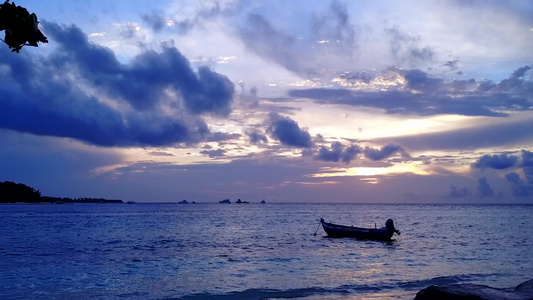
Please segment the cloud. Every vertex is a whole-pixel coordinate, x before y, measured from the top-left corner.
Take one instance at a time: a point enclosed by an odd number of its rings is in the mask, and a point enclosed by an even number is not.
[[[231,133],[217,132],[216,133],[212,133],[212,134],[208,136],[206,140],[209,142],[221,142],[231,140],[239,139],[241,136],[241,134],[235,133],[229,134]]]
[[[164,28],[167,23],[167,21],[163,14],[164,14],[164,12],[160,10],[152,10],[151,12],[147,13],[141,15],[142,20],[151,27],[151,29],[155,32],[159,32],[164,29]]]
[[[513,191],[513,195],[517,197],[526,197],[532,195],[533,195],[533,184],[530,182],[525,182],[521,179],[519,174],[515,172],[512,172],[507,174],[506,173],[505,177],[508,182],[512,184]]]
[[[153,156],[163,156],[161,157],[168,156],[175,156],[174,154],[162,151],[152,151],[148,153]]]
[[[442,65],[446,67],[447,67],[452,71],[454,71],[458,69],[459,67],[459,60],[455,59],[451,59],[453,60],[448,60],[447,62]]]
[[[390,40],[390,50],[393,56],[401,63],[406,62],[413,66],[425,62],[431,61],[435,55],[434,51],[428,47],[419,47],[420,36],[412,36],[405,33],[396,26],[394,26],[385,30]]]
[[[348,163],[355,159],[357,156],[357,155],[361,153],[361,149],[359,146],[355,145],[352,145],[348,147],[342,152],[340,159],[343,162]]]
[[[522,150],[521,153],[521,161],[517,166],[521,167],[525,177],[525,180],[522,179],[518,173],[514,172],[509,173],[505,175],[507,181],[512,184],[513,191],[513,195],[517,197],[525,197],[533,195],[533,152]]]
[[[246,133],[251,144],[267,143],[268,141],[267,137],[263,134],[257,131],[253,130]]]
[[[293,120],[288,117],[283,117],[276,113],[272,113],[269,115],[270,119],[270,125],[267,131],[270,135],[273,138],[280,141],[284,145],[303,148],[311,147],[312,145],[311,136],[306,130],[300,129],[299,125]]]
[[[139,26],[135,24],[129,23],[125,23],[127,24],[122,25],[118,28],[120,28],[119,34],[122,38],[127,39],[133,39],[136,35],[137,31],[139,30]]]
[[[421,90],[430,91],[437,91],[443,83],[442,79],[435,78],[431,78],[428,74],[420,70],[416,69],[404,71],[400,73],[402,73],[406,81],[406,87],[410,89],[414,90],[423,91]]]
[[[506,154],[502,154],[498,155],[485,155],[478,159],[472,166],[472,167],[481,169],[485,168],[498,169],[498,170],[505,169],[515,166],[517,164],[518,158],[514,156],[510,156]]]
[[[338,1],[332,1],[328,9],[312,15],[311,22],[311,38],[312,40],[321,42],[322,47],[318,48],[323,52],[335,52],[341,56],[352,57],[357,46],[357,40],[356,31],[350,20],[347,7]]]
[[[226,151],[222,149],[219,149],[215,150],[204,150],[199,153],[209,156],[210,158],[214,158],[224,156],[224,155]]]
[[[287,30],[278,28],[264,16],[253,12],[247,16],[243,25],[238,28],[238,35],[248,49],[265,59],[276,63],[288,70],[301,76],[308,77],[333,68],[344,68],[348,64],[352,64],[354,51],[357,47],[356,30],[350,21],[350,17],[346,6],[337,1],[333,1],[327,9],[311,15],[309,23],[305,22],[306,18],[300,18],[302,33],[294,34]]]
[[[239,11],[244,3],[240,2],[241,1],[235,3],[227,2],[221,4],[219,1],[215,1],[209,2],[205,1],[201,3],[200,7],[194,8],[189,7],[186,14],[179,15],[179,13],[166,12],[161,10],[156,9],[141,15],[142,20],[155,32],[161,32],[166,28],[171,31],[180,34],[187,34],[194,28],[201,27],[203,22],[220,16],[230,16]]]
[[[205,67],[199,68],[198,73],[193,72],[187,60],[178,50],[167,45],[160,53],[150,50],[141,53],[128,64],[120,63],[111,50],[89,42],[86,35],[77,27],[60,25],[43,21],[47,34],[59,48],[47,56],[32,57],[25,53],[20,55],[0,55],[0,62],[5,84],[0,87],[0,128],[41,135],[73,138],[92,144],[103,146],[167,146],[182,142],[195,143],[204,138],[209,132],[206,123],[197,115],[207,113],[222,116],[229,114],[233,97],[233,84],[224,76],[214,72]]]
[[[453,185],[451,185],[450,188],[450,190],[448,194],[448,197],[453,198],[457,198],[466,197],[470,195],[470,191],[465,187],[459,189]]]
[[[356,158],[358,154],[362,153],[362,149],[357,145],[353,145],[346,147],[340,142],[335,142],[331,144],[331,150],[330,150],[323,146],[319,147],[318,153],[314,158],[318,160],[334,162],[343,162],[347,164]]]
[[[289,90],[289,96],[294,97],[313,99],[320,103],[336,104],[367,107],[382,109],[388,114],[429,116],[447,114],[452,114],[468,116],[486,116],[501,117],[509,115],[498,110],[504,108],[510,110],[529,110],[519,100],[516,107],[510,97],[505,95],[500,95],[499,97],[481,96],[466,96],[459,98],[452,98],[450,95],[438,94],[427,95],[423,93],[417,93],[400,91],[366,92],[351,91],[344,89],[335,89],[313,88],[304,90]]]
[[[478,191],[480,196],[483,197],[492,197],[494,194],[494,192],[488,182],[486,177],[480,177],[478,181],[479,184],[477,188]]]
[[[529,185],[515,185],[513,188],[513,195],[517,197],[528,197],[532,195],[533,195],[533,186]]]
[[[520,168],[521,166],[525,176],[525,177],[529,184],[533,185],[533,152],[525,150],[522,150],[521,153],[522,157],[521,158]]]
[[[383,148],[378,149],[367,147],[363,150],[365,157],[371,160],[377,161],[378,160],[382,160],[389,157],[398,152],[403,151],[402,147],[398,145],[391,143],[387,145],[382,147]]]
[[[339,85],[351,88],[317,88],[289,90],[288,95],[293,97],[313,99],[320,103],[347,105],[382,109],[388,114],[430,116],[434,115],[451,114],[470,116],[480,116],[503,117],[508,116],[511,111],[529,111],[533,109],[528,99],[533,91],[533,83],[528,75],[531,71],[530,65],[516,70],[507,79],[495,84],[490,81],[477,81],[473,79],[468,80],[447,82],[441,79],[432,77],[428,74],[418,69],[407,70],[390,69],[383,73],[371,74],[366,73],[364,77],[344,75],[336,80]]]
[[[263,16],[256,14],[251,14],[247,17],[245,26],[241,27],[239,33],[240,37],[248,48],[257,54],[262,57],[280,64],[288,70],[297,73],[305,73],[312,72],[296,56],[297,51],[295,50],[297,41],[296,38],[273,27]]]
[[[520,179],[520,175],[514,172],[512,172],[507,174],[506,173],[505,177],[507,181],[512,183],[519,184],[523,183],[524,182]]]
[[[47,22],[43,22],[47,34],[59,44],[60,48],[54,58],[54,62],[62,67],[75,68],[82,74],[83,78],[90,81],[95,87],[103,89],[112,96],[119,97],[126,101],[138,110],[150,109],[167,97],[174,102],[179,102],[179,97],[168,96],[168,89],[173,90],[180,94],[184,105],[190,113],[196,114],[209,113],[225,116],[231,112],[231,104],[234,93],[234,85],[227,77],[212,71],[207,67],[199,67],[197,75],[191,68],[188,60],[176,48],[164,44],[160,53],[152,50],[148,50],[134,57],[130,65],[121,64],[110,49],[89,42],[86,35],[77,26],[66,26]]]
[[[525,150],[522,150],[521,153],[522,157],[521,166],[526,167],[533,167],[533,152]]]
[[[63,73],[52,66],[50,61],[38,62],[32,62],[28,57],[21,55],[16,57],[4,54],[0,56],[0,65],[12,70],[13,76],[4,78],[5,82],[10,83],[0,87],[0,92],[3,96],[0,100],[0,128],[42,135],[73,138],[97,145],[104,146],[157,145],[168,145],[178,142],[192,140],[195,129],[181,120],[170,118],[162,118],[150,113],[141,115],[134,112],[124,114],[79,89],[77,85],[61,76]]]
[[[437,133],[431,133],[400,137],[379,139],[372,140],[379,143],[392,141],[401,145],[410,151],[439,150],[454,150],[475,149],[491,147],[500,147],[503,145],[507,145],[515,147],[533,140],[533,132],[531,129],[533,126],[533,119],[529,118],[517,122],[503,123],[496,122],[486,125],[467,128]]]

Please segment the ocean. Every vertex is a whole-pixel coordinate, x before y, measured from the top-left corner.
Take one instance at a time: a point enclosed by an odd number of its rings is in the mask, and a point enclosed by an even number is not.
[[[432,284],[461,283],[485,284],[495,287],[513,287],[533,277],[533,205],[332,204],[272,203],[229,204],[208,203],[186,204],[139,204],[131,204],[0,205],[0,299],[408,299],[413,299],[417,291]],[[362,241],[348,238],[338,239],[327,238],[319,223],[320,217],[329,222],[362,227],[383,227],[387,218],[392,218],[402,235],[395,235],[392,242]]]

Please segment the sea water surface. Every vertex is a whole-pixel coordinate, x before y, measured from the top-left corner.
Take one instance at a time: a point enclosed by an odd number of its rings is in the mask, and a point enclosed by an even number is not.
[[[289,298],[312,299],[412,299],[417,291],[432,284],[457,283],[474,283],[502,287],[511,287],[533,278],[533,205],[517,205],[309,204],[237,204],[199,203],[195,204],[142,204],[0,205],[0,299],[282,299]],[[402,234],[390,242],[365,241],[327,238],[318,221],[319,217],[334,223],[364,227],[384,226],[385,220],[391,217]]]

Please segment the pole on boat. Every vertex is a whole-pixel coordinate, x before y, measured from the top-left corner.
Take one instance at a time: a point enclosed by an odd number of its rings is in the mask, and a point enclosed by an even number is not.
[[[317,233],[317,232],[320,227],[321,223],[320,222],[314,234],[315,237]]]

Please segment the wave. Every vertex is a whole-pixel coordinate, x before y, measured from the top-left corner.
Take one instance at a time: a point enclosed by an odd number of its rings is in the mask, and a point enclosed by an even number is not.
[[[430,285],[437,285],[463,283],[475,280],[484,277],[491,276],[484,274],[460,274],[462,275],[445,276],[415,281],[383,283],[379,284],[361,285],[343,285],[335,288],[313,287],[283,290],[273,289],[249,289],[241,291],[234,291],[221,294],[207,293],[209,292],[186,295],[176,298],[169,298],[166,300],[191,300],[206,299],[210,300],[247,299],[290,299],[326,295],[330,296],[334,295],[343,296],[358,294],[386,292],[395,290],[400,291],[409,291],[422,289]]]
[[[411,281],[398,283],[398,286],[405,289],[421,289],[431,285],[441,285],[463,283],[473,281],[482,278],[495,275],[496,274],[461,274],[459,275],[447,276],[437,277],[429,279],[423,280]]]

